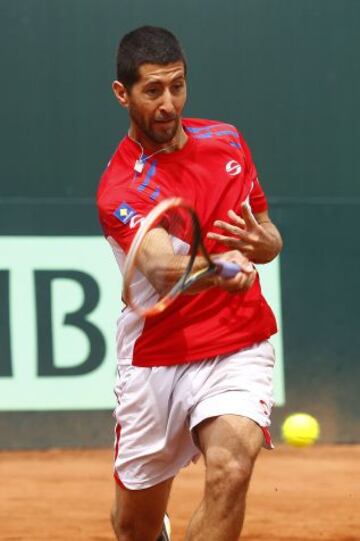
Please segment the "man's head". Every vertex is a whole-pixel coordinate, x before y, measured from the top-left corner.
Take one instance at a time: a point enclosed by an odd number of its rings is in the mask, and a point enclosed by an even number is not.
[[[120,104],[128,110],[131,121],[131,132],[138,139],[145,139],[145,143],[159,145],[172,143],[180,133],[181,129],[180,117],[186,100],[186,63],[184,54],[178,41],[172,33],[165,29],[156,27],[144,26],[125,35],[119,45],[117,55],[117,80],[113,84],[113,91]]]
[[[184,72],[186,75],[186,60],[180,44],[175,36],[170,32],[164,28],[149,26],[144,26],[127,33],[121,40],[118,47],[116,60],[117,74],[117,80],[121,82],[130,92],[134,83],[138,81],[140,76],[139,69],[143,64],[152,64],[165,65],[180,62],[184,64]]]

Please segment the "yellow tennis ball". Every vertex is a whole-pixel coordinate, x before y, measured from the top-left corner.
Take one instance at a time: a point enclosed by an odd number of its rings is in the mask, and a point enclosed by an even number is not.
[[[314,444],[320,436],[320,429],[318,421],[311,415],[303,413],[296,413],[287,417],[281,427],[283,439],[288,443],[296,447],[305,447]]]

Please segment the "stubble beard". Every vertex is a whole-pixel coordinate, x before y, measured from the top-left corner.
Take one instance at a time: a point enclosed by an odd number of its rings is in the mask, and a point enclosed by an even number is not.
[[[129,116],[139,132],[145,135],[152,143],[157,144],[166,144],[171,142],[175,137],[179,129],[180,122],[180,118],[178,116],[174,118],[174,126],[170,128],[165,131],[158,131],[151,129],[151,125],[147,125],[142,118],[133,107],[129,111]]]

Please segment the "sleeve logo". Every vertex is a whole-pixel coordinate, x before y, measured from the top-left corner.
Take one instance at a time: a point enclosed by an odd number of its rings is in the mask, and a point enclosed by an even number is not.
[[[143,219],[143,216],[125,202],[122,202],[120,206],[114,211],[114,216],[121,221],[124,225],[129,225],[131,229],[135,227],[141,223]]]
[[[129,205],[126,202],[122,202],[119,207],[115,210],[114,215],[124,224],[128,224],[131,219],[136,213],[136,211]]]

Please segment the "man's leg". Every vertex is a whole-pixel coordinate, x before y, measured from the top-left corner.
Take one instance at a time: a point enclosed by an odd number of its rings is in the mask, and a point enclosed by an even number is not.
[[[245,417],[234,415],[225,415],[203,421],[195,430],[199,444],[205,459],[206,471],[204,498],[189,525],[186,537],[186,541],[237,541],[241,532],[244,516],[246,495],[254,463],[263,443],[263,434],[261,428],[253,421]]]
[[[116,484],[115,500],[111,515],[111,520],[117,541],[156,541],[160,534],[172,483],[172,478],[159,484],[147,489],[141,490],[128,490],[123,488]]]

